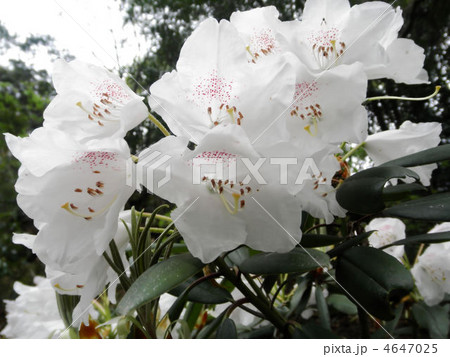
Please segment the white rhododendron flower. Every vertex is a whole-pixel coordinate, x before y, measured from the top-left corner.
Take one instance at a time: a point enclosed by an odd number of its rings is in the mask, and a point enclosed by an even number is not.
[[[138,96],[129,88],[125,82],[116,75],[101,67],[78,61],[73,61],[68,63],[63,60],[59,60],[55,62],[52,76],[57,95],[44,112],[44,126],[61,130],[77,140],[84,141],[94,138],[101,138],[114,137],[123,138],[127,132],[147,118],[148,114],[147,108],[143,102],[143,98]]]
[[[7,325],[1,332],[6,338],[18,338],[23,339],[27,338],[40,339],[52,338],[64,331],[65,327],[63,322],[60,317],[59,313],[54,289],[52,287],[49,280],[42,277],[36,276],[34,279],[35,286],[31,286],[25,285],[19,282],[14,282],[14,290],[19,296],[14,300],[5,300]]]
[[[262,156],[270,158],[274,163],[279,162],[280,167],[273,166],[271,169],[276,173],[280,168],[280,183],[285,184],[290,193],[296,196],[301,204],[303,210],[315,217],[325,219],[327,224],[332,223],[335,216],[344,217],[346,212],[336,201],[336,182],[333,178],[340,169],[340,164],[335,155],[338,150],[336,146],[332,145],[328,145],[320,140],[306,140],[280,143],[267,147],[261,147],[259,150]],[[283,182],[283,175],[282,171],[283,165],[286,169],[286,182]],[[280,161],[276,158],[285,158]]]
[[[101,141],[91,141],[87,144],[80,144],[64,133],[59,131],[46,128],[38,128],[28,137],[22,139],[6,133],[6,141],[11,151],[22,163],[16,187],[18,204],[27,215],[33,219],[39,231],[32,249],[44,263],[53,269],[68,272],[75,272],[90,259],[86,253],[93,249],[99,256],[106,250],[117,229],[118,214],[134,190],[127,185],[127,177],[126,163],[130,156],[128,145],[121,139],[105,139]]]
[[[442,243],[440,244],[433,244],[429,246],[421,256],[419,256],[417,261],[411,270],[411,272],[415,280],[416,285],[426,304],[432,306],[441,302],[446,294],[450,294],[450,264],[449,260],[450,252],[450,243]]]
[[[245,46],[235,28],[228,22],[223,20],[219,23],[211,18],[201,23],[183,45],[177,65],[177,70],[166,74],[151,86],[150,107],[160,115],[174,134],[187,137],[197,144],[207,132],[216,126],[232,123],[242,126],[251,140],[255,139],[277,118],[281,116],[291,104],[294,92],[295,76],[290,65],[281,57],[255,65],[248,63]],[[264,136],[266,140],[276,140],[284,132],[277,132],[282,126],[274,126],[271,130],[271,135]]]
[[[187,139],[172,137],[165,137],[140,155],[140,162],[152,152],[162,152],[170,156],[171,178],[165,185],[151,187],[146,182],[147,188],[163,198],[177,204],[177,208],[172,213],[175,224],[185,241],[190,252],[204,262],[211,262],[222,253],[234,249],[240,245],[245,244],[255,249],[265,251],[286,252],[292,249],[300,240],[301,205],[294,195],[288,192],[287,187],[279,184],[277,170],[258,171],[259,182],[244,166],[244,162],[255,168],[259,168],[266,160],[256,152],[242,128],[237,125],[215,127],[205,136],[193,152],[187,148]],[[162,165],[154,168],[153,177],[157,176],[158,172],[164,176],[165,169]],[[212,165],[212,172],[203,174],[204,170],[211,170]]]
[[[376,231],[370,235],[369,240],[370,244],[375,248],[379,248],[392,243],[396,241],[401,240],[406,238],[406,234],[405,232],[406,228],[404,223],[400,220],[395,218],[376,218],[371,220],[365,228],[365,232]],[[385,252],[393,256],[401,261],[402,257],[404,253],[404,246],[393,246],[388,248],[384,249]]]
[[[360,64],[345,65],[334,68],[320,75],[315,75],[295,58],[290,57],[290,62],[296,70],[296,80],[295,91],[292,104],[286,114],[286,124],[291,137],[291,141],[298,142],[311,141],[317,138],[326,143],[339,144],[344,141],[361,143],[367,136],[368,119],[366,110],[361,103],[365,100],[367,87],[367,79]]]
[[[348,0],[307,0],[300,21],[284,22],[282,33],[288,40],[292,51],[309,67],[317,71],[322,71],[338,65],[358,62],[362,63],[369,79],[390,78],[396,81],[411,84],[427,82],[428,77],[423,67],[424,57],[424,50],[411,40],[398,38],[398,33],[404,22],[399,8],[395,9],[388,3],[376,1],[368,2],[350,7]]]
[[[435,147],[440,143],[440,134],[442,130],[442,125],[436,122],[422,123],[413,123],[409,121],[404,121],[398,129],[392,130],[388,130],[371,135],[367,138],[364,147],[367,153],[377,166],[391,160],[427,149]],[[437,167],[437,163],[410,168],[418,174],[423,185],[427,186],[430,185],[430,180],[432,172]]]
[[[231,25],[235,26],[244,42],[247,52],[248,60],[254,63],[266,56],[274,55],[282,53],[288,50],[286,41],[280,33],[281,29],[282,23],[278,18],[279,14],[278,10],[273,6],[268,6],[244,11],[237,11],[232,14],[230,18]]]
[[[94,246],[85,250],[86,257],[84,265],[80,266],[76,272],[69,272],[59,271],[46,267],[47,283],[50,282],[53,290],[63,295],[79,295],[81,298],[73,312],[73,326],[79,327],[82,322],[86,325],[89,325],[89,315],[94,312],[91,302],[108,287],[108,298],[112,303],[116,303],[116,288],[119,282],[117,274],[107,263],[103,256],[97,254]],[[131,221],[131,210],[120,212],[116,235],[114,239],[124,266],[127,271],[129,264],[125,255],[125,251],[129,242],[129,236],[123,222],[125,222],[129,225]],[[36,236],[28,234],[14,234],[13,238],[13,242],[17,244],[21,244],[33,250]],[[106,253],[111,256],[109,248]]]

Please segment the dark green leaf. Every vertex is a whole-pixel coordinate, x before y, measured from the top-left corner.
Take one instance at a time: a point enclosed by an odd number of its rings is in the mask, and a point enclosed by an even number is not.
[[[331,257],[334,257],[338,255],[343,253],[346,250],[360,243],[365,239],[369,238],[370,236],[374,231],[368,231],[370,232],[365,232],[354,237],[352,237],[342,243],[326,253]]]
[[[413,316],[420,327],[424,329],[428,330],[429,334],[431,338],[447,338],[449,331],[449,324],[448,309],[439,305],[435,306],[427,306],[424,302],[420,302],[412,306]]]
[[[320,267],[329,267],[330,263],[328,255],[320,251],[313,249],[304,249],[297,247],[287,253],[266,253],[255,255],[245,260],[240,266],[240,270],[245,273],[263,274],[303,273],[310,271]]]
[[[329,235],[309,234],[305,234],[302,236],[301,245],[305,248],[311,248],[322,247],[336,244],[340,242],[346,238],[344,237],[335,236]]]
[[[199,259],[193,257],[189,254],[185,254],[175,256],[154,265],[144,272],[132,285],[120,302],[117,308],[118,312],[122,314],[127,314],[132,310],[156,298],[162,294],[176,287],[201,270],[204,265]]]
[[[219,286],[215,285],[208,280],[207,280],[192,288],[187,295],[187,301],[191,301],[200,303],[205,304],[221,304],[233,300],[231,294],[225,289]],[[196,278],[189,278],[188,280],[182,283],[170,291],[168,292],[175,296],[180,296],[192,283],[196,281]]]
[[[450,230],[449,232],[431,233],[414,236],[408,237],[405,239],[399,240],[392,243],[383,247],[383,249],[392,246],[404,245],[413,244],[422,244],[420,243],[429,244],[436,244],[445,242],[450,241]]]
[[[197,339],[205,339],[210,337],[214,331],[216,331],[224,319],[226,315],[228,310],[226,309],[216,318],[215,318],[202,329],[199,333],[197,337]]]
[[[432,148],[426,150],[389,161],[380,166],[398,166],[411,167],[429,164],[438,162],[446,160],[450,160],[450,144],[447,144]]]
[[[242,246],[230,252],[226,257],[227,264],[231,266],[238,266],[245,260],[250,256],[250,250],[247,246]]]
[[[450,193],[441,193],[439,194],[435,194],[425,197],[405,202],[388,208],[383,211],[383,215],[391,217],[399,217],[423,220],[440,221],[450,221]]]
[[[420,184],[416,183],[404,184],[406,183],[398,183],[400,184],[384,187],[383,192],[383,199],[392,201],[393,200],[399,200],[409,196],[414,193],[423,193],[428,191],[427,188]]]
[[[339,339],[339,336],[336,335],[329,330],[322,327],[313,322],[308,322],[295,330],[292,337],[299,339]]]
[[[268,339],[273,338],[275,327],[271,325],[267,326],[265,326],[248,332],[244,332],[239,334],[239,338],[252,339]]]
[[[355,315],[358,313],[356,305],[348,299],[345,295],[339,294],[332,294],[328,296],[327,300],[328,304],[338,311],[349,315]]]
[[[323,290],[320,286],[316,286],[315,292],[316,304],[317,306],[320,323],[322,327],[328,330],[331,330],[331,327],[330,316],[327,303],[323,294]]]
[[[383,251],[369,247],[356,246],[347,250],[338,258],[336,266],[336,278],[350,296],[349,297],[356,300],[360,304],[371,314],[378,318],[385,320],[392,320],[395,316],[393,312],[396,304],[414,288],[414,282],[410,273],[398,260]]]
[[[372,214],[381,211],[385,206],[383,200],[383,189],[386,182],[393,178],[402,178],[411,177],[419,180],[418,175],[414,172],[400,166],[384,166],[371,168],[357,173],[345,180],[337,191],[336,198],[340,205],[349,211],[360,214]]]
[[[220,325],[217,331],[216,336],[217,339],[236,339],[237,337],[237,333],[236,326],[233,320],[229,318],[225,318],[221,324]]]

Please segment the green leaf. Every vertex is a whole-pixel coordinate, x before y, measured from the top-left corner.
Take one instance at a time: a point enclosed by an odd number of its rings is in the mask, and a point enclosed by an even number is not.
[[[344,237],[335,236],[329,235],[309,234],[305,234],[302,236],[301,245],[305,248],[311,248],[322,247],[332,245],[334,245],[340,242],[346,238]]]
[[[340,254],[341,254],[348,249],[360,243],[365,239],[369,238],[370,236],[374,231],[368,231],[370,232],[365,232],[354,237],[352,237],[342,243],[326,253],[331,257],[334,257]]]
[[[336,278],[350,296],[349,297],[359,303],[371,314],[378,318],[385,320],[390,320],[395,317],[394,308],[397,303],[414,288],[414,281],[409,271],[396,259],[383,251],[370,247],[355,246],[347,250],[338,258],[336,266]]]
[[[245,260],[250,256],[250,250],[249,248],[245,246],[241,246],[227,254],[226,258],[225,258],[228,265],[233,266],[238,266]]]
[[[411,167],[429,164],[439,162],[439,161],[450,160],[450,144],[447,144],[432,148],[416,153],[395,159],[387,162],[380,166],[398,166]]]
[[[236,326],[233,320],[229,318],[225,318],[218,328],[216,335],[216,339],[237,339],[237,333]]]
[[[357,306],[347,298],[347,296],[340,294],[332,294],[328,296],[327,300],[328,304],[338,311],[348,315],[355,315],[358,313],[357,308]]]
[[[413,315],[416,321],[421,328],[428,330],[429,334],[431,338],[447,338],[449,331],[449,325],[448,308],[437,305],[438,306],[427,306],[424,302],[419,302],[412,307]]]
[[[245,339],[269,339],[273,338],[275,330],[275,328],[272,324],[268,326],[264,326],[247,332],[244,332],[240,333],[239,337]]]
[[[340,205],[351,212],[362,214],[371,214],[376,213],[384,209],[383,194],[383,189],[386,182],[393,178],[402,178],[411,177],[418,180],[419,178],[415,172],[400,166],[384,166],[382,167],[376,167],[361,171],[353,175],[344,181],[337,191],[336,198]]]
[[[218,330],[217,329],[225,318],[226,315],[229,309],[225,309],[219,316],[215,318],[202,329],[201,329],[196,338],[199,339],[205,339],[210,337],[214,331]]]
[[[316,286],[315,292],[316,304],[317,306],[320,323],[322,327],[328,330],[331,330],[331,327],[330,316],[327,303],[323,294],[323,291],[321,286]]]
[[[330,267],[330,261],[328,255],[316,249],[304,249],[297,247],[287,253],[265,253],[252,256],[244,261],[239,267],[242,272],[256,274],[273,274],[296,273],[302,273],[310,271],[320,267]]]
[[[406,239],[399,240],[392,243],[381,248],[384,249],[393,246],[413,244],[437,244],[450,241],[450,231],[447,232],[431,233],[414,236],[407,237]]]
[[[302,339],[339,339],[340,337],[336,335],[329,330],[322,327],[313,322],[309,322],[294,330],[293,338]]]
[[[208,280],[207,280],[192,288],[187,295],[186,299],[189,301],[205,304],[220,304],[228,302],[232,300],[231,294],[225,289],[219,286],[213,284]],[[182,283],[170,291],[168,292],[171,294],[178,297],[183,293],[185,289],[189,287],[192,283],[196,281],[196,278],[189,278],[188,280]]]
[[[442,221],[450,221],[450,193],[441,193],[439,194],[435,194],[425,197],[405,202],[388,208],[383,211],[383,216],[408,218],[421,220]]]
[[[123,297],[117,308],[118,312],[124,315],[142,305],[151,301],[166,292],[176,287],[201,270],[204,265],[199,259],[193,257],[189,254],[184,254],[171,257],[152,266],[143,273],[132,285]]]
[[[384,187],[383,192],[383,199],[386,201],[399,200],[409,196],[414,193],[418,194],[419,193],[423,193],[428,191],[426,187],[418,183],[412,183],[408,184],[402,183],[398,183],[400,184]]]

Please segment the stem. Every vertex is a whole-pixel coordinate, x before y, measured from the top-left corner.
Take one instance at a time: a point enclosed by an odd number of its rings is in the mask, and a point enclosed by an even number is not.
[[[126,318],[136,326],[146,337],[146,338],[151,339],[152,337],[150,335],[139,322],[138,320],[131,316],[126,316]]]
[[[365,339],[369,339],[370,337],[369,326],[369,322],[367,313],[360,307],[358,305],[358,315],[360,324],[361,332],[361,338]]]
[[[173,220],[169,217],[164,215],[156,214],[154,217],[159,220],[166,221],[171,223],[172,221]],[[143,217],[150,218],[152,215],[152,213],[143,212],[142,215]]]
[[[362,142],[346,153],[341,159],[343,161],[344,161],[354,154],[357,150],[365,145],[365,142]]]
[[[171,135],[168,130],[164,127],[158,119],[151,114],[149,113],[148,117],[152,123],[156,125],[159,130],[166,136],[170,136]]]
[[[266,300],[262,300],[253,294],[251,290],[231,271],[223,259],[224,258],[217,258],[215,263],[224,277],[234,284],[235,287],[242,292],[245,297],[260,311],[261,311],[266,318],[277,328],[284,332],[286,323],[284,320],[275,310],[271,309],[267,301]]]
[[[419,248],[416,256],[414,260],[414,265],[416,264],[419,258],[419,257],[422,253],[424,249],[425,245],[426,244],[422,243]]]
[[[252,288],[256,293],[259,298],[263,300],[266,300],[266,296],[262,291],[256,284],[249,274],[245,273],[242,273],[242,274],[246,279],[249,283]]]
[[[424,97],[415,98],[411,97],[388,96],[381,96],[366,98],[366,100],[362,103],[364,103],[377,100],[399,100],[418,101],[422,101],[430,99],[436,96],[439,92],[441,88],[441,86],[436,86],[434,92],[428,96]]]
[[[152,233],[163,233],[165,229],[163,228],[157,228],[153,227],[148,230]],[[145,229],[145,227],[140,227],[140,231],[143,232]],[[171,230],[167,233],[171,234],[175,231]]]

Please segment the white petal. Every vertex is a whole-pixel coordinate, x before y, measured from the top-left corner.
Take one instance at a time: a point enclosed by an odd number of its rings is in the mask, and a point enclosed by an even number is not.
[[[201,197],[196,201],[189,202],[173,211],[172,216],[177,228],[183,237],[191,254],[206,263],[211,262],[224,252],[232,250],[244,243],[247,235],[244,220],[237,216],[229,214],[220,200],[216,197],[208,197],[206,195]],[[209,194],[213,196],[217,195]]]
[[[365,150],[377,166],[391,160],[437,146],[441,140],[439,136],[442,129],[442,124],[435,122],[414,124],[409,121],[405,121],[397,130],[389,130],[371,135],[366,139]],[[410,168],[419,174],[421,180],[424,185],[429,185],[432,170],[437,167],[434,163],[416,168]]]

